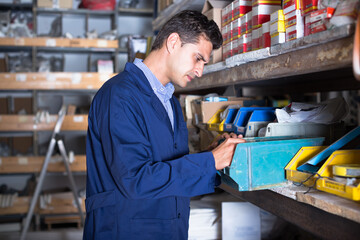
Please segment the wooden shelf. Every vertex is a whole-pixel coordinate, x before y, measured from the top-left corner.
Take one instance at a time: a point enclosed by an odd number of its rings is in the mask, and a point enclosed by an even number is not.
[[[13,203],[13,205],[14,206],[1,208],[0,215],[10,215],[21,214],[25,214],[28,212],[31,198],[26,196],[22,196],[24,197],[16,197]]]
[[[36,116],[32,115],[0,115],[0,131],[12,131],[16,132],[17,131],[51,131],[54,129],[56,122],[58,118],[57,115],[50,115],[46,122],[37,122]],[[88,126],[88,115],[66,115],[61,129],[63,131],[86,131]]]
[[[71,213],[77,214],[78,210],[73,201],[72,192],[69,198],[65,198],[57,197],[56,194],[52,194],[51,203],[47,204],[44,208],[39,208],[39,205],[35,209],[35,214],[73,214]],[[27,214],[28,213],[31,197],[25,196],[16,197],[14,201],[13,206],[1,208],[0,215],[4,215]],[[82,202],[81,206],[84,213],[85,211],[85,199],[86,198],[82,197]]]
[[[9,174],[30,173],[40,173],[45,157],[43,156],[32,156],[30,157],[1,157],[0,172],[2,174]],[[70,168],[72,172],[86,172],[86,155],[75,155],[74,162],[70,164]],[[48,172],[56,173],[65,172],[65,167],[63,161],[54,156],[48,166]]]
[[[59,89],[57,90],[66,89],[81,89],[85,90],[98,89],[103,85],[103,83],[115,75],[116,74],[92,73],[91,72],[85,73],[73,73],[69,72],[65,73],[61,72],[53,72],[49,73],[0,73],[0,90],[46,90]]]
[[[74,202],[73,194],[72,192],[68,192],[66,193],[50,194],[51,196],[51,201],[48,205],[47,203],[43,208],[38,208],[35,213],[42,214],[65,214],[78,213],[78,210]],[[83,196],[81,199],[81,207],[83,212],[86,212],[85,207],[85,199]]]
[[[6,37],[4,38],[0,38],[0,46],[7,46],[11,47],[13,46],[20,47],[18,46],[29,47],[55,47],[78,48],[99,48],[103,49],[110,48],[118,48],[118,40],[93,39],[85,39],[77,38],[73,39],[61,38],[39,37],[29,38],[10,38]]]

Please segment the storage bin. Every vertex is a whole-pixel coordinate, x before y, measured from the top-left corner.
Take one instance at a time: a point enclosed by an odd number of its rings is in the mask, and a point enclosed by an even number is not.
[[[325,138],[307,138],[299,139],[288,137],[267,137],[265,138],[244,138],[248,141],[245,143],[238,144],[235,151],[231,166],[224,170],[225,174],[230,177],[237,185],[238,191],[245,191],[272,188],[283,185],[286,181],[284,168],[297,152],[304,146],[321,146]]]

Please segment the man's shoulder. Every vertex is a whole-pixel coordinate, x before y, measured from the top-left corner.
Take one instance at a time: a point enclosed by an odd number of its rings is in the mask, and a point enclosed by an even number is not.
[[[135,81],[136,76],[128,71],[124,71],[114,76],[105,82],[101,88],[100,91],[104,92],[115,91],[124,94],[132,92],[137,90],[137,85]]]

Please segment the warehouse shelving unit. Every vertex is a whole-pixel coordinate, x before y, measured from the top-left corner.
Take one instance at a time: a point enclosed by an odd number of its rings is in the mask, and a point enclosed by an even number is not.
[[[7,112],[0,112],[0,139],[17,138],[25,138],[32,141],[32,150],[30,155],[15,156],[12,148],[10,156],[0,156],[0,172],[2,179],[9,177],[13,178],[27,176],[38,175],[43,165],[50,136],[58,118],[56,114],[62,105],[74,105],[80,108],[75,115],[66,115],[61,130],[67,151],[74,151],[74,161],[70,166],[71,170],[80,182],[84,183],[86,170],[85,141],[87,126],[87,113],[92,98],[98,89],[109,79],[122,69],[121,59],[127,56],[128,48],[120,45],[118,39],[120,33],[116,33],[116,40],[109,40],[101,38],[87,39],[78,37],[95,28],[101,31],[121,30],[120,34],[127,33],[129,26],[123,24],[133,18],[142,19],[153,18],[153,8],[147,8],[148,2],[135,9],[117,7],[112,11],[97,11],[85,9],[58,9],[38,8],[35,0],[30,4],[0,4],[0,10],[23,11],[32,13],[33,19],[33,31],[38,37],[0,38],[0,48],[4,56],[21,53],[31,57],[32,63],[31,72],[0,73],[0,98],[5,99]],[[73,38],[43,36],[44,23],[50,22],[42,19],[54,19],[60,17],[62,23],[72,21],[74,26],[83,25],[83,31],[72,33]],[[52,196],[52,203],[44,208],[35,208],[35,225],[39,228],[39,216],[73,214],[79,213],[72,201],[66,202],[62,199],[56,200],[56,196]],[[13,206],[1,209],[0,217],[9,217],[9,215],[20,215],[21,219],[28,211],[31,198],[27,196],[20,196],[14,199]],[[65,71],[51,72],[37,72],[38,56],[50,57],[55,56],[60,58]],[[65,171],[64,164],[54,156],[49,164],[48,175],[56,178],[63,177]],[[113,73],[98,73],[94,63],[97,59],[113,60]],[[23,99],[30,106],[25,115],[14,115],[19,110],[14,103],[18,99]],[[36,114],[40,110],[44,110],[50,113],[44,120],[40,121]],[[65,34],[67,30],[61,28],[61,37]],[[76,56],[81,56],[80,60],[72,60]],[[69,56],[71,63],[65,66]],[[85,212],[85,204],[81,204]],[[80,63],[80,69],[75,66]],[[101,22],[100,27],[96,22]]]
[[[360,83],[354,77],[352,68],[354,41],[354,25],[349,25],[312,35],[271,47],[237,55],[230,58],[225,61],[211,65],[205,67],[203,76],[192,81],[184,88],[176,87],[175,94],[198,94],[203,95],[215,92],[221,94],[229,90],[239,95],[254,96],[266,96],[286,94],[295,94],[311,92],[322,92],[360,89]],[[238,191],[224,183],[219,187],[234,196],[253,204],[324,239],[355,239],[360,233],[360,204],[337,196],[315,190],[306,193],[308,188],[294,186],[290,184],[285,187],[254,191]],[[191,9],[189,1],[181,1],[181,5],[175,4],[161,14],[153,22],[153,29],[159,29],[164,22],[171,17],[175,9]]]

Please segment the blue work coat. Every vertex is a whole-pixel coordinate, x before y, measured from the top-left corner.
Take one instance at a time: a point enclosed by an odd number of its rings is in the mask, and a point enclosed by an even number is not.
[[[142,71],[132,63],[127,63],[124,71],[106,82],[95,96],[91,105],[89,114],[86,152],[87,156],[86,215],[86,220],[84,230],[84,239],[122,239],[157,240],[188,239],[188,226],[190,197],[214,192],[216,171],[214,158],[211,152],[188,154],[188,133],[179,102],[174,96],[170,99],[174,114],[174,131],[172,127],[167,112],[154,92]]]

